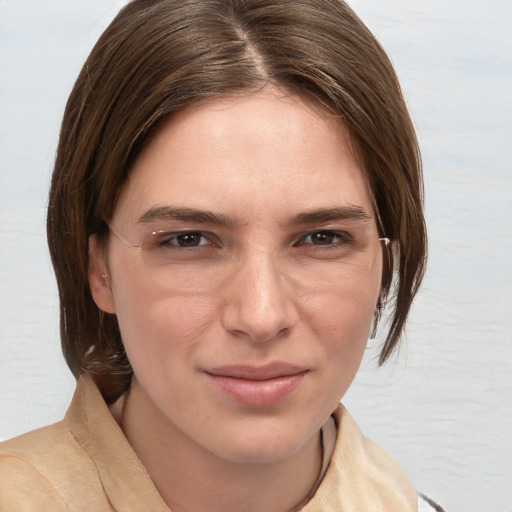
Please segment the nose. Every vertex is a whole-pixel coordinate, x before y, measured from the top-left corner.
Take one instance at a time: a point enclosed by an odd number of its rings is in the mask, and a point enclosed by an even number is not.
[[[239,259],[236,263],[236,269],[221,292],[223,295],[222,322],[225,329],[233,335],[255,342],[261,343],[273,340],[290,332],[296,323],[298,316],[295,305],[292,285],[278,269],[270,254],[263,252],[257,254],[247,255]]]

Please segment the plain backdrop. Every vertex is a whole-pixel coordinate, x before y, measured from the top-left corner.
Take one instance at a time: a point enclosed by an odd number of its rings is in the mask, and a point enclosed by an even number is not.
[[[353,0],[350,4],[385,46],[396,67],[417,129],[424,157],[427,217],[430,239],[430,258],[426,278],[411,315],[405,343],[398,357],[379,370],[375,363],[379,340],[371,342],[358,377],[344,401],[366,434],[387,449],[407,471],[416,487],[434,497],[451,512],[512,512],[512,62],[512,2],[508,0]],[[98,36],[125,2],[110,0],[0,0],[0,440],[61,419],[65,411],[75,384],[60,355],[57,294],[46,246],[45,211],[49,182],[64,104],[80,68]]]

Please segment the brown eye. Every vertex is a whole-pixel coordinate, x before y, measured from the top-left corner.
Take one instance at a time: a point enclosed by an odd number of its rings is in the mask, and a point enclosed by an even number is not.
[[[310,244],[318,246],[325,245],[330,245],[342,243],[344,239],[340,234],[333,231],[316,231],[307,235],[301,240],[301,244]]]
[[[209,244],[208,240],[202,233],[198,232],[185,232],[187,233],[174,234],[161,242],[162,245],[166,245],[175,246],[182,248],[192,248]]]

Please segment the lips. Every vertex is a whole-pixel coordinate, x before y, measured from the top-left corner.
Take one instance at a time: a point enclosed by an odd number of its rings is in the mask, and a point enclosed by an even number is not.
[[[293,393],[300,385],[309,370],[286,363],[278,362],[262,366],[239,365],[216,367],[205,372],[214,388],[229,400],[245,407],[254,408],[260,408],[271,407],[283,401]]]

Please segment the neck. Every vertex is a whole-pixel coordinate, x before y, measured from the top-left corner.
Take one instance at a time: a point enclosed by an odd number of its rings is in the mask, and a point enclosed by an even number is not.
[[[315,485],[321,468],[322,450],[319,432],[310,439],[295,453],[286,459],[268,463],[241,463],[223,459],[201,447],[163,416],[154,406],[134,379],[131,390],[127,395],[120,411],[114,412],[129,442],[145,467],[155,486],[166,503],[173,512],[224,512],[228,511],[247,512],[288,512],[293,510],[306,499]]]

